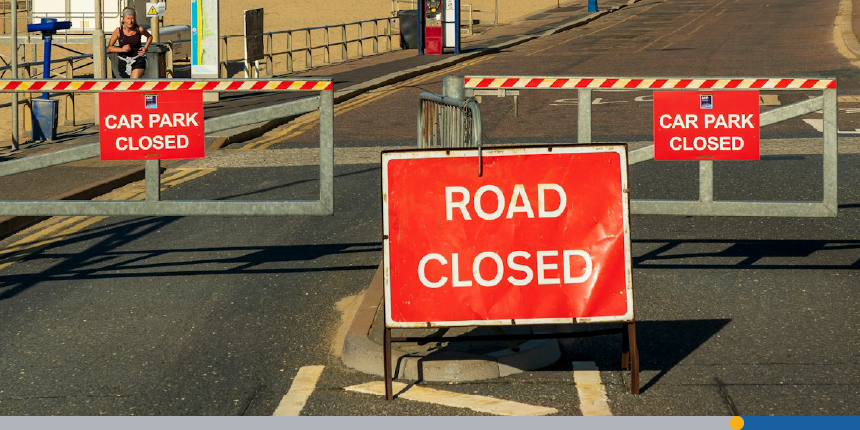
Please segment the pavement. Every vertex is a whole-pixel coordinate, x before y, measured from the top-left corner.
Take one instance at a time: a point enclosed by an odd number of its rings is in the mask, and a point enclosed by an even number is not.
[[[489,28],[478,34],[463,39],[462,55],[418,56],[414,50],[396,51],[301,72],[296,76],[331,76],[335,82],[335,102],[340,103],[372,90],[453,65],[479,56],[491,54],[533,39],[578,27],[639,0],[599,1],[601,10],[595,14],[586,11],[586,1],[582,0],[561,8],[552,8],[514,23]],[[394,376],[400,379],[439,381],[461,381],[490,379],[547,366],[556,361],[562,353],[555,339],[515,343],[399,344],[393,351]],[[0,184],[7,199],[88,199],[142,178],[142,163],[102,162],[95,159],[78,162],[0,178]],[[378,270],[355,314],[345,339],[342,359],[347,366],[371,374],[382,375],[381,317],[382,277]],[[54,143],[25,143],[19,151],[0,151],[0,160],[34,155],[97,141],[97,132],[94,126],[79,126],[64,131]],[[210,118],[246,109],[249,101],[262,105],[274,104],[302,96],[294,92],[262,95],[239,95],[224,97],[221,102],[206,106],[206,117]],[[207,144],[210,151],[258,137],[291,120],[283,119],[255,124],[207,136]],[[860,46],[855,35],[860,34],[860,0],[844,0],[843,6],[844,17],[838,28],[851,51],[860,58]],[[0,218],[0,237],[5,237],[37,221],[36,217]],[[447,336],[486,335],[488,330],[464,328],[446,331]],[[431,330],[414,330],[408,335],[439,334]],[[517,332],[533,328],[517,327]],[[395,330],[393,336],[404,335]]]

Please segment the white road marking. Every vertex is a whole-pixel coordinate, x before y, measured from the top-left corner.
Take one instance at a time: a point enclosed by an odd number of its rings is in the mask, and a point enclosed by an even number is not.
[[[299,416],[308,399],[313,392],[324,368],[322,365],[313,365],[300,368],[287,394],[284,396],[272,416]]]
[[[431,403],[451,407],[464,408],[483,413],[506,416],[543,416],[557,413],[558,409],[530,405],[511,401],[502,400],[486,396],[464,394],[440,390],[414,385],[404,392],[406,384],[394,382],[393,389],[399,398],[426,403]],[[385,396],[385,385],[381,380],[348,387],[344,389],[353,392]]]
[[[600,379],[599,371],[594,362],[573,362],[573,375],[578,397],[580,400],[580,408],[584,416],[612,416],[608,403],[608,400],[605,389]]]
[[[802,120],[815,129],[820,132],[823,132],[823,119],[804,119]]]
[[[804,123],[805,122],[819,132],[823,132],[824,128],[824,119],[803,119]],[[853,135],[860,135],[860,129],[852,130],[838,130],[836,133],[846,135],[844,134]]]

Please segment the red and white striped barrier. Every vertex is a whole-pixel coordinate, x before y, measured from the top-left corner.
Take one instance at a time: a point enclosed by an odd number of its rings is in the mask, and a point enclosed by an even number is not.
[[[53,80],[0,80],[0,92],[31,92],[36,91],[79,92],[124,91],[163,91],[186,90],[221,91],[331,91],[334,83],[330,80],[208,80],[204,81],[186,80],[151,80]]]
[[[575,89],[651,89],[655,90],[684,89],[692,90],[699,89],[810,89],[815,90],[836,89],[837,83],[836,79],[782,78],[630,78],[536,77],[515,77],[465,76],[465,83],[466,89]]]

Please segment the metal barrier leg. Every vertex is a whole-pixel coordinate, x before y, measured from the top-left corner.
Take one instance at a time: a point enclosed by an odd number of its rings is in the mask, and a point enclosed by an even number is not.
[[[823,135],[823,167],[824,177],[823,202],[826,207],[836,216],[838,209],[837,191],[838,187],[837,169],[838,163],[837,106],[837,93],[835,89],[826,89],[823,94],[824,100],[824,105],[823,114],[824,118]]]
[[[160,160],[146,160],[145,165],[145,200],[148,202],[156,202],[160,200]]]
[[[334,212],[334,203],[333,199],[334,187],[333,183],[334,157],[333,139],[334,127],[334,91],[323,91],[320,96],[320,201],[328,210],[332,215]]]
[[[704,202],[713,202],[713,161],[699,161],[699,201]]]
[[[579,89],[577,102],[578,106],[578,113],[577,124],[578,128],[577,133],[577,139],[578,143],[592,143],[591,129],[592,103],[592,90],[588,89]]]

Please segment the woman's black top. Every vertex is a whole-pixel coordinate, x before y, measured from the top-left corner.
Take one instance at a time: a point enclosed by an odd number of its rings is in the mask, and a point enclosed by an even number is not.
[[[141,34],[139,28],[135,26],[134,34],[130,36],[126,36],[122,27],[119,28],[120,32],[118,40],[119,46],[121,48],[126,45],[130,45],[130,52],[119,52],[117,56],[129,57],[133,57],[138,55],[138,51],[142,48],[141,38]]]

